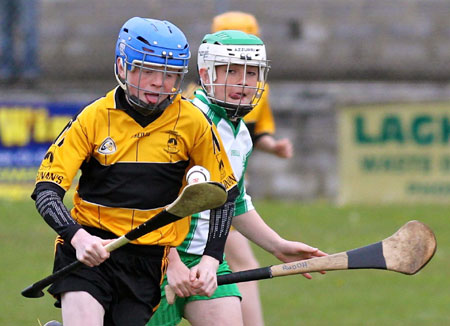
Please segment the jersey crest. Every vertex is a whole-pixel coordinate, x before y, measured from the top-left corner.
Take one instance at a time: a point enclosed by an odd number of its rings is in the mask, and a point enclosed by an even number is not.
[[[111,137],[107,137],[102,143],[99,148],[98,151],[98,153],[106,155],[112,154],[116,152],[116,145],[114,141]]]
[[[166,148],[164,150],[170,154],[175,154],[179,152],[178,143],[179,134],[175,131],[168,131],[169,137],[168,139]]]

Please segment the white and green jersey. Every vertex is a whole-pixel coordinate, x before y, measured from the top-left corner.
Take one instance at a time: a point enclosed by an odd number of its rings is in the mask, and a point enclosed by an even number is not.
[[[213,122],[216,126],[221,138],[233,170],[234,175],[238,181],[238,185],[240,194],[235,203],[234,217],[254,209],[251,198],[246,192],[244,181],[244,177],[248,162],[253,146],[249,130],[241,118],[234,124],[228,120],[224,109],[219,106],[212,103],[208,100],[203,90],[200,89],[195,92],[195,97],[192,102],[204,112]],[[208,210],[192,216],[189,233],[182,244],[176,248],[180,251],[191,254],[202,255],[208,238],[210,211]]]

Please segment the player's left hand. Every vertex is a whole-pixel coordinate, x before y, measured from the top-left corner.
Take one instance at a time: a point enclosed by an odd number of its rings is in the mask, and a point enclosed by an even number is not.
[[[286,263],[300,260],[304,260],[316,257],[326,256],[327,254],[316,248],[310,246],[301,242],[297,242],[285,240],[279,250],[273,254],[279,259],[279,260]],[[304,273],[303,276],[309,279],[312,279],[312,276],[308,273]],[[321,274],[325,274],[325,272],[320,272]]]
[[[191,268],[190,275],[191,287],[194,292],[198,295],[205,295],[209,297],[214,293],[217,288],[217,277],[216,275],[219,264],[218,260],[212,257],[207,255],[203,255],[199,264]]]

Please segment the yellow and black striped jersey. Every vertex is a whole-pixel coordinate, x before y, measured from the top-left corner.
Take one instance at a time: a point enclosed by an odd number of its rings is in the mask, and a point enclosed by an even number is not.
[[[191,166],[201,165],[210,171],[211,180],[223,183],[229,190],[237,184],[226,154],[222,152],[223,146],[215,127],[201,111],[179,95],[174,100],[155,120],[147,124],[140,124],[118,105],[118,92],[123,92],[122,88],[115,88],[106,95],[86,107],[69,123],[50,148],[39,169],[36,184],[49,183],[57,185],[65,191],[69,189],[78,169],[82,171],[73,200],[72,216],[79,224],[99,228],[121,236],[158,213],[168,204],[174,201],[185,185],[185,173]],[[132,243],[147,245],[165,245],[176,246],[183,241],[189,229],[190,219],[185,218],[140,238]]]
[[[269,99],[269,86],[266,82],[265,86],[264,91],[258,104],[243,118],[249,130],[252,137],[254,144],[258,138],[262,136],[267,134],[271,135],[275,134],[275,123],[273,115],[271,109]],[[187,87],[183,92],[183,96],[190,99],[194,99],[194,93],[200,86],[196,83],[190,83]]]

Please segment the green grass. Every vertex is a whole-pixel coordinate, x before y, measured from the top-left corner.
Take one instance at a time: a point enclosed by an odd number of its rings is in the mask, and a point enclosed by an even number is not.
[[[329,253],[333,253],[355,248],[376,242],[389,236],[408,220],[417,219],[429,225],[435,232],[438,242],[438,250],[434,258],[424,270],[413,276],[377,270],[361,270],[329,272],[325,275],[315,274],[313,280],[307,280],[300,276],[292,276],[260,282],[265,315],[267,325],[381,325],[388,326],[439,325],[450,324],[448,309],[450,305],[448,272],[450,265],[448,254],[450,247],[450,234],[447,221],[449,206],[375,206],[369,207],[357,206],[338,208],[321,203],[301,205],[264,202],[258,205],[260,211],[273,228],[289,239],[296,239],[318,247]],[[272,257],[256,249],[262,265],[274,264]]]
[[[37,318],[44,322],[53,319],[61,319],[59,309],[54,308],[52,297],[47,294],[43,298],[35,299],[29,299],[22,297],[20,293],[22,289],[52,272],[53,250],[53,243],[55,234],[38,214],[31,199],[25,202],[16,202],[0,201],[0,256],[2,264],[0,268],[0,290],[3,296],[0,318],[0,325],[38,325]]]
[[[448,225],[449,206],[429,205],[403,206],[399,205],[379,206],[355,206],[337,207],[325,202],[301,204],[265,201],[256,201],[260,213],[271,226],[286,238],[305,242],[329,253],[344,251],[376,242],[389,236],[408,220],[417,219],[429,225],[435,232],[438,242],[438,249],[434,258],[422,271],[413,276],[377,270],[330,271],[326,275],[314,274],[312,281],[297,275],[260,281],[260,285],[266,325],[294,325],[315,326],[330,325],[399,326],[450,325],[449,307],[450,233]],[[0,286],[3,296],[0,318],[0,325],[38,325],[38,318],[43,322],[52,319],[60,320],[60,311],[53,307],[53,299],[47,294],[41,299],[25,299],[19,294],[23,288],[51,273],[54,234],[36,212],[32,200],[24,202],[14,202],[0,201],[0,256],[2,264],[0,268]],[[275,258],[255,247],[256,254],[262,266],[278,263]]]

